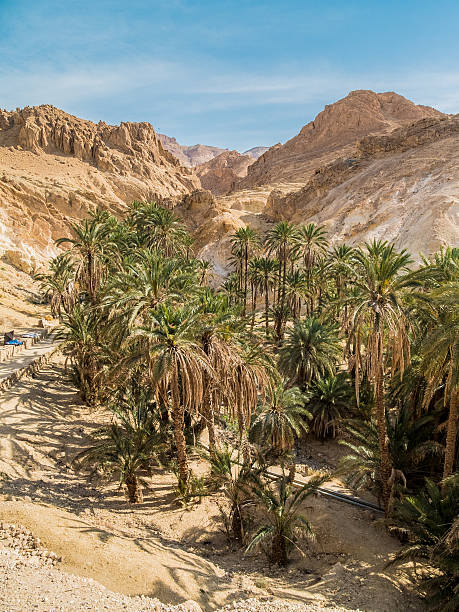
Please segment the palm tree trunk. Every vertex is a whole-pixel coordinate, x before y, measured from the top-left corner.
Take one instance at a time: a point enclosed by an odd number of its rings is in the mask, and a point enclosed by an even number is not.
[[[254,328],[255,316],[256,307],[257,293],[257,284],[254,284],[252,288],[252,315],[251,326],[251,330],[252,332]]]
[[[451,390],[450,397],[450,402],[448,422],[447,430],[446,443],[443,474],[443,478],[446,478],[453,473],[455,456],[457,431],[458,407],[458,395],[459,391],[457,387]]]
[[[287,480],[289,483],[293,483],[296,473],[296,464],[295,460],[292,460],[288,467],[289,468],[288,471]]]
[[[272,542],[272,557],[271,561],[281,566],[284,566],[288,564],[288,555],[286,543],[286,538],[281,534],[274,534]]]
[[[133,474],[128,476],[125,481],[127,495],[129,503],[138,503],[142,501],[142,495],[138,485],[138,481],[136,476]]]
[[[268,279],[266,274],[265,277],[264,289],[265,293],[265,326],[266,336],[268,336],[269,330],[268,314],[269,312],[269,304],[268,283]]]
[[[389,479],[391,469],[386,422],[384,389],[383,354],[383,344],[381,325],[379,321],[375,325],[375,329],[373,333],[377,334],[376,348],[377,352],[377,359],[375,377],[375,388],[376,414],[381,464],[380,469],[382,485],[384,507],[387,514],[390,495]]]
[[[186,440],[184,432],[185,423],[184,422],[184,409],[182,405],[174,406],[173,414],[174,436],[176,445],[179,476],[181,484],[185,485],[188,479],[189,473],[188,461],[186,445]]]
[[[246,316],[247,306],[248,283],[248,246],[246,243],[244,251],[244,297],[243,304],[244,304],[243,311],[243,315]]]
[[[240,440],[240,447],[242,452],[243,460],[244,464],[250,463],[250,450],[247,435],[245,417],[242,410],[242,408],[238,403],[237,410],[237,415],[238,425]]]

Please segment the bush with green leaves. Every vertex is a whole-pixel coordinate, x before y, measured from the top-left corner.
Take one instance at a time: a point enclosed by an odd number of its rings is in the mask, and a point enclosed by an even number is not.
[[[391,530],[401,536],[407,542],[389,564],[400,564],[408,561],[421,562],[431,567],[429,572],[424,566],[419,583],[431,607],[445,612],[454,612],[459,609],[459,474],[457,473],[438,485],[426,478],[425,487],[418,495],[407,496],[395,506],[394,516],[390,523]]]
[[[330,477],[325,475],[312,477],[305,485],[299,488],[291,484],[288,477],[284,475],[278,480],[271,484],[259,483],[253,486],[253,492],[263,515],[263,523],[254,536],[247,548],[247,552],[258,546],[262,546],[270,562],[283,566],[287,565],[293,548],[299,548],[298,543],[300,536],[313,537],[313,531],[310,523],[303,510],[302,505],[307,498],[317,492],[318,487]]]
[[[114,416],[111,424],[95,432],[93,436],[95,443],[77,455],[74,460],[75,465],[80,468],[92,468],[93,472],[101,472],[109,478],[118,478],[120,488],[124,486],[130,503],[137,503],[142,501],[142,486],[146,486],[146,480],[140,475],[146,475],[154,462],[160,464],[160,457],[165,453],[164,442],[159,430],[157,415],[150,404],[148,395],[145,393],[134,398],[129,397],[110,408]]]
[[[352,387],[350,385],[347,375],[343,372],[337,373],[339,374],[326,376],[318,380],[309,387],[306,393],[307,403],[307,407],[311,414],[310,425],[312,431],[317,438],[322,441],[328,438],[335,438],[341,419],[350,413],[355,404]]]

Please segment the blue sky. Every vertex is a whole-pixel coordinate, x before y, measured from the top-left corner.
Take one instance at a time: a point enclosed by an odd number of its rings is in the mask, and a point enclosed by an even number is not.
[[[459,112],[459,2],[455,0],[263,0],[167,0],[0,0],[0,108],[11,108],[48,103],[85,118],[113,123],[149,120],[157,130],[176,137],[182,144],[202,143],[242,150],[258,145],[270,145],[291,138],[326,105],[344,96],[352,89],[394,90],[422,104],[432,105],[446,112]]]

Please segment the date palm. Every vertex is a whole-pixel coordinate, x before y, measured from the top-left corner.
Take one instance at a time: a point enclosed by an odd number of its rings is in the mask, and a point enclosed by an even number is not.
[[[308,285],[306,276],[304,270],[295,270],[288,274],[286,280],[287,284],[286,293],[290,311],[294,321],[301,316],[302,299],[307,295],[307,287]]]
[[[51,260],[50,265],[50,273],[37,276],[37,279],[41,281],[41,290],[45,292],[45,296],[51,296],[50,301],[52,316],[61,318],[62,311],[68,314],[76,302],[76,294],[74,281],[75,279],[75,268],[68,253],[58,255],[58,256]]]
[[[107,254],[114,249],[116,245],[111,241],[109,236],[110,230],[109,224],[107,224],[105,216],[97,215],[93,215],[91,218],[83,220],[80,224],[71,224],[71,230],[75,237],[71,238],[64,237],[57,240],[56,245],[61,246],[67,243],[71,244],[71,251],[77,259],[78,265],[76,275],[76,280],[83,289],[88,292],[90,301],[93,306],[96,304],[96,295],[101,285],[104,273]]]
[[[94,435],[95,443],[75,457],[74,462],[80,467],[87,467],[91,466],[102,469],[105,474],[118,477],[120,487],[125,486],[129,503],[137,503],[142,501],[141,481],[139,474],[146,470],[151,464],[153,460],[158,460],[158,456],[162,449],[162,445],[157,425],[157,420],[147,396],[145,392],[136,397],[127,397],[124,401],[109,407],[114,417],[111,424],[97,431]]]
[[[129,331],[136,321],[141,321],[148,316],[148,311],[155,308],[158,304],[167,300],[181,301],[186,296],[191,294],[196,285],[196,277],[192,269],[186,266],[183,261],[175,259],[166,259],[157,251],[142,249],[124,260],[120,270],[109,280],[105,289],[102,303],[108,310],[109,318],[120,318],[125,324],[125,332]]]
[[[248,226],[237,229],[231,239],[232,251],[234,258],[238,261],[240,289],[243,296],[243,315],[245,316],[247,308],[248,280],[248,267],[249,259],[255,248],[259,242],[259,238],[257,232],[252,228]]]
[[[154,248],[162,251],[165,257],[171,257],[185,254],[189,246],[188,233],[185,227],[181,221],[173,211],[160,206],[153,202],[149,203],[134,202],[131,216],[137,231],[142,238],[143,244],[148,248]]]
[[[286,288],[288,264],[291,259],[295,256],[295,247],[298,236],[298,231],[296,225],[283,220],[267,231],[265,242],[268,255],[276,254],[276,257],[279,262],[278,297],[277,301],[279,306],[278,312],[279,316],[275,322],[275,333],[278,340],[282,339],[284,319],[286,310]]]
[[[326,229],[322,226],[318,226],[313,223],[306,225],[302,225],[299,227],[298,234],[296,241],[295,251],[301,258],[302,256],[307,279],[310,275],[310,272],[316,263],[319,257],[323,256],[327,250],[328,244],[326,236]]]
[[[319,379],[308,389],[306,396],[308,409],[311,414],[311,428],[315,436],[321,440],[336,437],[337,427],[340,421],[349,411],[353,404],[353,390],[344,372],[340,372],[335,375],[329,375]]]
[[[147,323],[134,329],[125,343],[133,348],[131,360],[134,363],[141,361],[148,363],[149,378],[159,402],[170,406],[172,416],[177,454],[179,484],[185,487],[189,476],[188,458],[184,432],[185,422],[185,412],[197,414],[203,400],[205,385],[205,375],[214,376],[208,358],[197,341],[198,325],[198,313],[193,307],[177,307],[162,303],[155,310],[150,312]]]
[[[212,455],[218,446],[214,423],[215,415],[228,400],[228,395],[232,389],[232,370],[238,350],[234,340],[238,327],[236,313],[229,303],[228,297],[223,294],[218,294],[208,288],[200,296],[198,302],[198,309],[199,315],[197,337],[213,371],[213,375],[204,371],[204,387],[201,413],[205,421],[209,436],[209,448]]]
[[[262,405],[257,413],[250,432],[251,438],[257,442],[261,447],[268,449],[276,456],[280,456],[292,450],[296,437],[307,430],[307,420],[311,415],[305,407],[305,399],[303,394],[297,387],[287,388],[280,382],[270,392],[267,398],[267,403]]]
[[[278,483],[267,485],[254,485],[253,490],[258,500],[265,522],[259,529],[247,548],[247,552],[266,541],[270,544],[266,552],[270,562],[283,566],[287,565],[292,551],[297,545],[299,535],[305,534],[313,538],[312,527],[308,519],[302,512],[302,506],[307,498],[316,493],[318,488],[327,480],[328,476],[314,476],[303,487],[296,489],[290,484],[288,478],[283,476]]]
[[[91,405],[97,403],[102,385],[105,364],[107,355],[101,342],[100,332],[101,322],[100,316],[95,312],[77,303],[71,311],[63,316],[62,327],[56,335],[57,339],[62,341],[60,347],[63,353],[70,359],[74,366],[77,374],[77,383],[80,388],[83,401]]]
[[[323,322],[315,317],[295,322],[292,328],[288,330],[285,340],[279,351],[279,359],[278,364],[281,371],[290,378],[290,383],[298,386],[304,390],[312,382],[328,374],[334,374],[336,366],[342,352],[341,344],[336,325],[328,322]]]
[[[279,266],[277,261],[268,257],[257,257],[257,269],[262,278],[262,282],[261,291],[264,297],[265,306],[264,310],[265,326],[265,331],[267,337],[269,333],[269,293],[271,290],[275,291],[276,277],[276,272],[278,272]]]
[[[355,377],[358,403],[358,389],[361,366],[373,385],[375,397],[375,410],[378,429],[381,463],[381,476],[383,487],[383,502],[387,512],[390,491],[389,479],[391,471],[385,412],[385,377],[387,364],[390,356],[392,372],[403,371],[410,358],[410,349],[408,335],[410,320],[403,299],[408,289],[413,287],[414,282],[408,268],[412,261],[410,255],[404,250],[398,253],[392,245],[379,241],[366,244],[364,249],[357,249],[350,271],[357,276],[354,281],[355,293],[346,300],[350,310],[352,321],[352,330],[356,343]],[[366,336],[366,354],[362,364],[360,356],[360,344]]]
[[[203,453],[204,457],[209,461],[211,469],[210,482],[213,488],[222,490],[230,505],[229,513],[225,520],[227,532],[241,546],[246,538],[245,521],[248,508],[254,505],[252,497],[252,488],[255,483],[260,484],[260,479],[266,466],[255,462],[242,462],[241,450],[225,445],[221,448],[217,449],[212,453]]]
[[[401,535],[409,542],[391,559],[390,565],[420,560],[433,568],[435,572],[424,572],[421,579],[430,608],[447,612],[453,612],[459,608],[459,527],[458,518],[459,496],[459,476],[456,474],[444,480],[441,488],[427,478],[424,489],[416,495],[405,497],[395,508],[392,530]]]
[[[459,395],[459,281],[447,283],[441,288],[433,292],[431,296],[433,305],[436,312],[436,323],[424,340],[421,350],[422,361],[421,366],[428,382],[424,404],[430,401],[436,388],[445,380],[444,398],[445,406],[449,403],[443,478],[449,477],[454,470],[454,464],[456,453],[457,427]]]

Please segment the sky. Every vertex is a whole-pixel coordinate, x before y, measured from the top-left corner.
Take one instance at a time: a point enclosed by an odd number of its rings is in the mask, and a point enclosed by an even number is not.
[[[0,0],[0,108],[8,109],[49,103],[82,118],[116,124],[122,121],[150,121],[156,130],[177,138],[182,145],[201,143],[243,151],[257,145],[269,146],[290,139],[326,105],[334,102],[355,88],[397,92],[419,103],[433,106],[445,112],[459,112],[459,0],[164,0]]]

